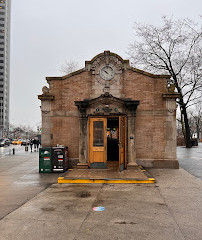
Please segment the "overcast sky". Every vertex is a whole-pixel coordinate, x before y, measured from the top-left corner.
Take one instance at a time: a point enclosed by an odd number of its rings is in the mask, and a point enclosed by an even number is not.
[[[50,76],[61,76],[60,67],[66,61],[70,60],[78,61],[81,66],[84,66],[85,60],[90,60],[96,55],[105,50],[109,50],[118,54],[125,59],[129,59],[126,53],[129,42],[133,42],[133,28],[134,22],[148,23],[156,25],[161,23],[162,15],[173,16],[175,19],[187,17],[199,22],[199,16],[202,12],[202,0],[146,0],[142,1],[136,0],[12,0],[11,17],[11,49],[10,102],[10,120],[11,124],[36,126],[41,120],[40,107],[40,102],[36,96],[42,93],[41,89],[45,85],[47,85],[45,77]]]

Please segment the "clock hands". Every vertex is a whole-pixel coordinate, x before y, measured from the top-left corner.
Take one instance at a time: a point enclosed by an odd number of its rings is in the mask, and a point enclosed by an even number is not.
[[[114,69],[112,67],[108,66],[104,66],[101,70],[100,72],[100,76],[105,80],[111,80],[114,76]]]

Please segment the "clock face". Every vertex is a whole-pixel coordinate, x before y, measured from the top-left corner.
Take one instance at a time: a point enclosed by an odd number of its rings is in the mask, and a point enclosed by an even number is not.
[[[114,70],[111,66],[107,65],[103,67],[100,71],[100,75],[102,79],[107,80],[111,80],[114,76]]]

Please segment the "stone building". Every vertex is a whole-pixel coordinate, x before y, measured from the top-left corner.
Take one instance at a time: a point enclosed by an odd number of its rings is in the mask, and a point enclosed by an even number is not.
[[[70,160],[72,164],[77,164],[77,167],[84,168],[106,168],[111,161],[116,162],[120,170],[134,168],[139,164],[145,167],[164,168],[178,168],[179,166],[176,156],[176,99],[179,95],[173,91],[172,83],[169,87],[170,75],[156,75],[131,67],[128,60],[124,60],[116,54],[106,51],[97,55],[90,61],[85,61],[85,68],[79,70],[62,77],[46,77],[49,87],[42,87],[43,94],[38,96],[41,101],[42,125],[42,147],[61,145],[68,146]]]

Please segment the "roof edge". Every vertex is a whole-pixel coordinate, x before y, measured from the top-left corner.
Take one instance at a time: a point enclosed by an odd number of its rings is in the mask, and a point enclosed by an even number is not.
[[[81,73],[85,71],[85,68],[82,68],[78,70],[63,76],[59,77],[46,77],[47,82],[48,81],[55,80],[63,80],[71,77]]]
[[[171,77],[171,75],[159,75],[150,73],[139,69],[132,67],[127,68],[135,72],[143,74],[147,76],[149,76],[155,78],[163,78],[170,79]]]

